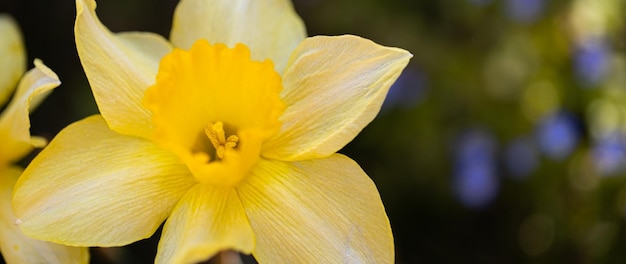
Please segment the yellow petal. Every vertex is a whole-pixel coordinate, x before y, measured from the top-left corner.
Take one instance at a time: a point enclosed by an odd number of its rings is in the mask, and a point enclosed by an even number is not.
[[[223,250],[232,249],[250,254],[254,247],[254,237],[240,200],[235,190],[231,188],[216,188],[203,184],[199,184],[194,187],[182,198],[165,224],[158,249],[155,263],[198,263],[207,259]]]
[[[171,51],[171,47],[167,41],[158,35],[149,33],[133,33],[113,34],[100,22],[95,12],[96,4],[93,0],[76,0],[77,14],[75,28],[76,45],[81,62],[92,89],[96,101],[101,113],[111,128],[119,133],[148,137],[151,132],[150,112],[141,106],[141,102],[145,90],[154,83],[156,74],[161,57]]]
[[[178,5],[175,12],[170,39],[175,46],[185,49],[189,49],[197,39],[206,39],[212,44],[223,43],[232,48],[237,43],[243,43],[251,49],[253,60],[262,61],[269,58],[273,61],[277,72],[282,73],[292,51],[306,36],[304,24],[294,10],[290,0],[271,0],[261,1],[239,0],[214,0],[210,1],[198,0],[183,0]]]
[[[68,264],[73,263],[77,264],[82,263],[88,263],[89,257],[89,253],[87,248],[83,248],[69,247],[48,242],[36,240],[26,237],[19,229],[15,223],[17,219],[14,214],[11,205],[11,195],[15,182],[23,170],[15,167],[4,167],[0,169],[0,248],[2,256],[7,263],[17,263],[21,264],[26,263],[38,264],[43,263],[49,263]]]
[[[44,65],[40,60],[34,60],[35,68],[30,70],[23,77],[13,98],[5,110],[0,116],[0,140],[2,143],[0,150],[0,161],[12,161],[21,158],[29,152],[33,146],[38,147],[42,147],[40,141],[36,138],[31,138],[30,131],[29,110],[37,106],[47,95],[51,90],[60,85],[60,81],[55,73]]]
[[[115,246],[124,245],[151,236],[171,212],[177,202],[195,182],[186,167],[180,163],[176,156],[159,148],[151,142],[140,138],[118,134],[110,130],[101,117],[97,115],[86,118],[67,127],[32,161],[16,184],[13,202],[15,212],[20,221],[20,227],[25,234],[34,238],[75,246]]]
[[[247,182],[239,188],[238,192],[242,201],[255,235],[257,244],[253,254],[260,263],[394,263],[394,247],[390,225],[377,190],[374,184],[355,162],[342,155],[336,154],[327,158],[290,163],[288,162],[261,160]]]
[[[324,157],[336,152],[353,139],[377,114],[390,86],[397,78],[407,64],[412,55],[405,50],[381,46],[369,40],[354,36],[346,36],[332,37],[320,36],[306,39],[296,49],[283,76],[284,89],[281,95],[287,107],[281,119],[283,125],[280,132],[264,144],[262,155],[273,159],[288,160],[299,160]]]
[[[17,83],[24,72],[26,67],[26,56],[18,26],[12,18],[6,15],[0,14],[0,96],[0,105],[4,104],[10,96],[15,88]]]

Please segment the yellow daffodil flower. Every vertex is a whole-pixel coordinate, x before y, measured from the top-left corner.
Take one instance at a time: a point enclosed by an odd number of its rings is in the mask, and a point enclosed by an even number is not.
[[[191,263],[206,260],[220,251],[230,249],[253,255],[261,263],[393,263],[394,247],[390,225],[375,185],[353,160],[336,152],[355,137],[377,114],[389,88],[409,61],[411,54],[403,49],[384,47],[357,36],[321,36],[306,38],[303,24],[288,0],[182,0],[176,8],[170,42],[155,34],[134,32],[113,34],[101,23],[95,14],[96,3],[90,0],[77,0],[75,32],[77,49],[101,113],[69,125],[34,159],[18,182],[14,196],[14,206],[22,231],[35,238],[77,246],[121,246],[151,236],[166,219],[156,257],[156,263]]]
[[[17,86],[17,90],[0,117],[0,250],[5,261],[10,264],[38,263],[87,263],[89,256],[86,248],[75,248],[32,239],[25,236],[20,230],[16,224],[17,219],[11,206],[11,198],[14,184],[24,169],[12,164],[17,160],[21,159],[35,147],[41,147],[47,143],[43,138],[31,137],[30,132],[29,109],[33,108],[44,99],[45,95],[60,84],[56,74],[49,69],[38,60],[35,61],[35,68],[26,73],[22,78],[26,65],[26,58],[17,24],[8,16],[0,14],[0,106],[7,102]]]

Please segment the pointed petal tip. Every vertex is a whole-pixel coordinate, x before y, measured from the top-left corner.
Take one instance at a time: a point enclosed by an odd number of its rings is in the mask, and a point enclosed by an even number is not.
[[[291,56],[283,78],[284,89],[281,93],[282,98],[288,106],[281,118],[283,125],[282,130],[264,144],[263,157],[281,160],[301,160],[326,157],[336,152],[356,137],[365,126],[371,122],[378,113],[389,89],[409,62],[412,55],[404,49],[383,46],[368,39],[353,35],[343,35],[341,36],[318,36],[307,38],[299,45]]]
[[[46,138],[37,136],[31,136],[30,142],[33,147],[38,148],[42,148],[46,146],[48,142],[48,141]]]
[[[4,160],[14,161],[21,158],[32,150],[33,146],[40,146],[45,145],[45,141],[40,138],[32,138],[30,134],[30,124],[29,113],[38,106],[51,91],[60,85],[60,82],[57,75],[43,64],[40,60],[35,60],[35,68],[31,69],[23,76],[13,97],[0,117],[0,139],[3,143],[3,147],[0,150],[0,156]]]
[[[39,70],[46,76],[54,80],[56,80],[57,85],[59,85],[62,83],[61,82],[57,74],[44,64],[42,60],[38,58],[35,58],[33,62],[35,66],[35,68]]]
[[[132,32],[112,33],[100,20],[96,12],[96,2],[91,0],[77,0],[77,14],[74,29],[75,39],[77,52],[100,112],[111,128],[118,133],[148,138],[152,135],[151,113],[141,105],[145,90],[154,83],[160,60],[166,54],[171,51],[171,46],[161,35],[145,32]]]
[[[358,41],[363,41],[372,45],[389,50],[390,51],[394,51],[398,53],[398,54],[402,54],[401,57],[405,57],[405,56],[409,59],[413,57],[413,54],[407,50],[399,47],[382,45],[378,43],[373,40],[357,35],[349,34],[345,34],[341,35],[333,36],[319,35],[308,38],[328,38],[339,39],[343,38],[347,40],[355,41],[360,42]]]

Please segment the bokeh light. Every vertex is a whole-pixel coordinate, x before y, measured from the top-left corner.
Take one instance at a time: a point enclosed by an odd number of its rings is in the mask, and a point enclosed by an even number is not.
[[[593,156],[597,170],[602,175],[608,176],[617,174],[624,171],[626,168],[626,136],[621,133],[615,133],[600,138],[594,143],[593,150]]]
[[[488,205],[496,197],[499,187],[499,180],[496,173],[495,150],[496,145],[491,135],[487,132],[479,129],[475,129],[467,132],[460,136],[456,144],[455,159],[454,189],[461,203],[470,208],[479,209]]]
[[[542,119],[538,125],[537,130],[537,138],[540,148],[545,155],[550,158],[556,160],[562,160],[568,157],[570,153],[574,150],[578,142],[580,132],[578,130],[576,120],[570,113],[560,111],[551,114]]]
[[[606,41],[601,38],[593,38],[580,43],[579,46],[575,48],[574,62],[576,74],[585,87],[595,86],[599,84],[607,74],[608,69],[608,65],[610,62],[610,50]]]
[[[533,22],[538,19],[541,15],[543,11],[546,0],[506,0],[505,6],[507,15],[513,20],[517,22],[524,23],[529,23]]]

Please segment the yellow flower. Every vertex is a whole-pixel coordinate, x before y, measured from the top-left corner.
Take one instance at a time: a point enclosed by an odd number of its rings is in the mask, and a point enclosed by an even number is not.
[[[182,0],[175,13],[170,42],[155,34],[134,32],[113,34],[102,25],[95,14],[95,1],[77,0],[76,43],[80,58],[102,115],[92,116],[68,126],[34,159],[18,182],[14,196],[14,206],[24,232],[36,238],[77,246],[120,246],[151,236],[166,219],[155,263],[190,263],[205,260],[222,250],[232,249],[253,255],[261,263],[392,263],[394,259],[393,239],[389,223],[375,185],[354,161],[336,152],[355,137],[377,114],[388,89],[409,61],[411,54],[401,49],[384,47],[357,36],[317,37],[306,38],[303,24],[288,0],[247,1],[243,0]]]
[[[16,92],[4,111],[0,116],[0,250],[4,259],[8,263],[87,263],[89,256],[86,248],[74,248],[36,240],[27,237],[21,232],[16,224],[17,218],[14,214],[11,205],[11,197],[14,185],[23,169],[13,164],[17,160],[21,159],[35,147],[41,147],[47,143],[44,139],[30,136],[29,110],[35,107],[44,99],[45,95],[60,84],[56,74],[49,69],[38,60],[35,60],[35,68],[29,71],[21,78],[26,66],[26,58],[18,28],[14,21],[9,17],[0,13],[0,105],[6,103],[17,86]]]

